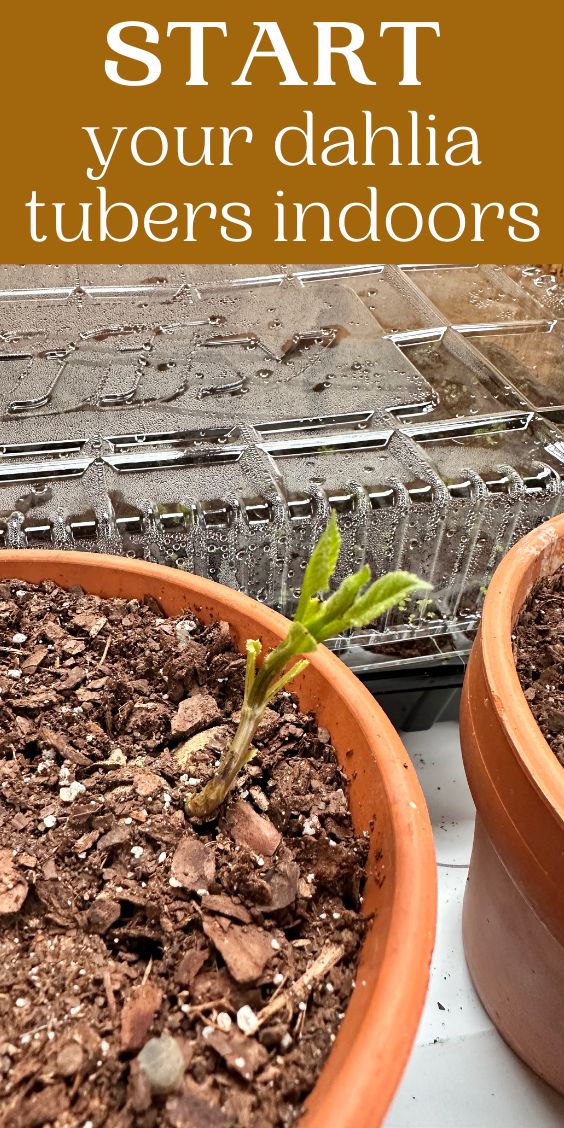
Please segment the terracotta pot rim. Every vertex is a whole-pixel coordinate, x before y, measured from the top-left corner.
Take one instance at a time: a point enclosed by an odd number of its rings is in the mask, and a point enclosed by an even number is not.
[[[336,1128],[381,1124],[410,1054],[426,992],[436,924],[436,872],[432,831],[423,795],[414,771],[408,769],[408,754],[388,719],[360,680],[334,655],[323,646],[310,657],[311,665],[331,684],[339,683],[346,688],[348,707],[365,733],[367,742],[377,760],[388,803],[394,843],[395,887],[381,968],[361,1025],[350,1043],[344,1065],[314,1109],[305,1108],[304,1127],[317,1128],[329,1123]],[[245,595],[201,577],[148,562],[101,554],[34,549],[0,550],[0,562],[12,564],[15,578],[22,558],[53,565],[86,567],[162,578],[174,586],[189,588],[192,596],[204,600],[226,602],[242,614],[252,616],[259,629],[282,635],[289,620]],[[354,993],[362,990],[362,983],[357,983]]]
[[[520,682],[513,656],[512,645],[513,626],[528,593],[523,594],[522,587],[526,573],[536,559],[550,552],[558,542],[564,540],[564,514],[540,525],[516,544],[499,565],[488,588],[484,602],[480,630],[483,667],[486,683],[499,718],[510,742],[514,754],[531,782],[564,827],[564,771],[542,733],[530,708]]]

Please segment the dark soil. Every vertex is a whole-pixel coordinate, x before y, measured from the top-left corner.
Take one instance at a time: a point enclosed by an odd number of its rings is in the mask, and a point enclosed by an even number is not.
[[[421,658],[437,654],[437,648],[433,641],[426,638],[405,640],[383,645],[368,647],[371,652],[387,658],[395,657],[400,659]]]
[[[564,765],[564,568],[546,578],[537,585],[523,609],[515,628],[513,648],[519,678],[529,705],[545,738],[560,762]]]
[[[118,1127],[265,1128],[292,1124],[328,1055],[348,999],[365,927],[359,904],[368,843],[353,834],[343,779],[326,731],[301,712],[291,694],[281,694],[267,713],[256,740],[257,753],[215,824],[193,826],[184,818],[184,798],[206,781],[234,726],[242,698],[244,661],[232,644],[227,625],[167,620],[154,602],[106,601],[45,582],[36,588],[17,580],[0,583],[0,1123],[10,1128]],[[157,1050],[165,1057],[160,1071],[147,1060]]]

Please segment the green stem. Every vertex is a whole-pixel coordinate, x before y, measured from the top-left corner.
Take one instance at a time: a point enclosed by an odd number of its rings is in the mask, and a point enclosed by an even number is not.
[[[259,671],[255,675],[255,663],[257,650],[254,646],[248,648],[244,698],[239,724],[233,740],[223,754],[215,775],[203,789],[185,802],[187,813],[203,820],[211,818],[223,802],[240,770],[251,759],[250,747],[265,708],[271,699],[273,689],[280,688],[305,667],[300,662],[284,677],[280,676],[290,660],[295,654],[295,644],[290,635],[267,655]],[[308,636],[303,628],[299,628],[300,635]]]
[[[289,682],[293,680],[308,667],[309,663],[308,659],[302,659],[297,662],[278,679],[271,687],[268,693],[267,704],[271,701],[284,689]]]
[[[262,709],[244,703],[235,737],[221,757],[219,766],[214,776],[204,788],[186,801],[186,808],[189,814],[204,820],[212,817],[225,799],[242,767],[248,762],[252,755],[250,748],[261,718]]]

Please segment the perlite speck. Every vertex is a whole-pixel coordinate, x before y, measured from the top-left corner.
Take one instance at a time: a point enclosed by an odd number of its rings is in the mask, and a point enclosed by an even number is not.
[[[174,1091],[178,1087],[185,1070],[185,1061],[178,1042],[171,1036],[165,1034],[159,1037],[149,1039],[138,1056],[139,1065],[146,1077],[153,1093],[164,1094]]]
[[[244,1005],[237,1011],[237,1024],[242,1033],[249,1035],[254,1034],[258,1028],[258,1020],[256,1015],[249,1005]]]
[[[74,781],[68,786],[61,787],[59,793],[60,798],[62,802],[70,804],[81,794],[86,790],[85,786],[78,781]]]

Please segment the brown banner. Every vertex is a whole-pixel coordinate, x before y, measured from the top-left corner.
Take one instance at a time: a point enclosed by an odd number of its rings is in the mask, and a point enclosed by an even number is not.
[[[152,3],[142,0],[127,5],[106,0],[83,6],[67,0],[48,6],[34,1],[26,5],[6,4],[3,11],[2,103],[4,152],[0,221],[4,262],[160,262],[351,261],[535,261],[562,256],[562,183],[557,174],[560,141],[563,5],[554,0],[526,10],[505,2],[445,3],[302,3],[291,12],[271,3]]]

